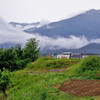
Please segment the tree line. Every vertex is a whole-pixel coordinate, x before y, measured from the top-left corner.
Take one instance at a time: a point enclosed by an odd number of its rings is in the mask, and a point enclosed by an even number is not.
[[[39,40],[38,42],[35,38],[30,38],[32,39],[27,40],[27,42],[24,48],[22,49],[20,45],[17,45],[15,48],[13,47],[6,49],[1,48],[0,51],[0,92],[1,90],[6,98],[7,96],[6,91],[7,87],[11,81],[10,78],[10,71],[13,71],[21,69],[25,67],[27,63],[34,61],[39,57],[39,53],[40,47],[39,49],[38,44]]]
[[[38,46],[39,41],[38,41],[34,38],[30,38],[32,39],[28,39],[26,44],[24,48],[20,48],[22,47],[19,45],[18,45],[15,47],[13,47],[6,49],[1,48],[0,51],[0,68],[2,72],[3,70],[3,68],[8,69],[10,71],[18,70],[23,68],[25,67],[27,63],[34,61],[39,57],[39,52],[40,48]]]

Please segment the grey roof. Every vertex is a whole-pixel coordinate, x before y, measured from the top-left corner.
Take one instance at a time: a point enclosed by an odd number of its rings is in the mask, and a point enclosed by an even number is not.
[[[74,52],[64,52],[61,54],[72,54]]]

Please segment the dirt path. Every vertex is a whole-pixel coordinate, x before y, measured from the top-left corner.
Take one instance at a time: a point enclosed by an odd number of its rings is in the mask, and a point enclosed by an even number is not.
[[[84,97],[85,96],[92,96],[90,97],[95,96],[100,96],[100,80],[82,80],[76,79],[72,79],[69,81],[64,82],[64,84],[59,87],[59,90],[66,92],[68,94],[78,96]]]

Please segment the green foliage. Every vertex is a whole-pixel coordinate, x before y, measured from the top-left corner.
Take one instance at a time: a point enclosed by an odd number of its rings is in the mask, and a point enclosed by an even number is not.
[[[0,89],[4,94],[6,97],[5,89],[6,91],[8,84],[9,86],[10,80],[10,76],[9,72],[5,69],[4,68],[2,73],[0,69]]]
[[[50,60],[54,60],[56,58],[46,57],[43,57],[39,58],[34,62],[27,64],[27,68],[36,68],[37,69],[42,68],[42,65],[45,61]]]
[[[30,63],[27,65],[27,68],[40,69],[44,69],[57,68],[65,68],[70,66],[80,61],[77,59],[58,59],[50,57],[42,57],[38,59],[37,60],[37,61]]]
[[[44,62],[43,65],[44,66],[47,68],[66,68],[78,62],[78,60],[73,60],[69,59],[71,60],[65,59],[56,59],[54,60],[49,60]]]
[[[99,79],[100,77],[97,77],[96,75],[97,73],[100,69],[100,58],[96,56],[91,56],[89,57],[88,57],[84,59],[80,62],[72,66],[71,71],[70,69],[68,75],[71,76],[75,76],[73,77],[78,76],[80,76],[85,77],[86,75],[87,79],[91,79],[89,78],[93,79],[97,79],[95,78]]]
[[[23,59],[23,51],[20,45],[17,45],[15,48],[16,56],[15,54],[16,58],[17,59],[19,60],[20,58],[20,60]]]
[[[40,48],[38,46],[38,42],[40,42],[35,40],[37,39],[33,38],[30,38],[32,39],[27,40],[27,42],[24,49],[23,50],[23,57],[29,61],[30,62],[31,61],[35,61],[39,56],[39,52]]]
[[[18,73],[17,71],[13,77],[13,82],[10,84],[12,84],[16,83],[14,87],[12,87],[9,91],[8,99],[6,100],[91,100],[91,98],[89,97],[83,98],[72,96],[69,95],[63,92],[62,92],[55,88],[53,86],[59,83],[60,84],[62,84],[63,81],[68,80],[69,80],[69,77],[67,77],[67,74],[63,72],[59,73],[49,73],[51,72],[41,74],[39,75],[28,75],[30,74],[24,75],[26,74],[21,72],[23,71],[18,71]],[[25,71],[26,73],[26,70]]]
[[[23,68],[23,67],[25,64],[22,58],[21,59],[22,55],[20,52],[22,52],[21,47],[19,46],[15,48],[12,47],[7,49],[0,49],[0,69],[3,70],[3,68],[9,69],[11,71],[17,70]],[[20,48],[20,49],[19,50],[19,48]],[[23,63],[22,64],[22,62],[23,62]]]
[[[26,69],[15,72],[12,72],[13,74],[11,78],[12,82],[12,83],[9,84],[9,88],[8,93],[9,94],[7,100],[94,100],[94,98],[86,97],[76,97],[71,95],[71,96],[63,92],[62,92],[55,88],[53,87],[57,84],[63,84],[63,82],[70,79],[69,72],[75,76],[70,78],[81,79],[86,79],[86,77],[81,77],[81,74],[86,75],[89,79],[89,74],[91,74],[91,71],[94,71],[90,68],[86,68],[88,67],[87,65],[88,61],[86,64],[87,67],[86,67],[85,71],[80,69],[82,66],[85,60],[91,59],[100,59],[97,57],[87,58],[83,60],[71,59],[59,59],[47,57],[43,57],[41,58],[40,58],[36,61],[27,65],[29,67]],[[68,68],[72,70],[67,70],[67,71],[56,73],[58,72],[51,72],[34,74],[35,73],[31,71],[33,70],[29,68],[33,68],[33,69],[35,71],[34,69],[36,68],[40,69],[39,68],[43,69],[44,68],[61,68],[63,67],[70,67]],[[30,75],[30,72],[33,73],[33,74]],[[95,68],[97,70],[95,65],[94,69]],[[75,75],[76,73],[77,75],[76,77]],[[88,60],[90,61],[92,60]],[[59,62],[61,63],[58,63]],[[78,62],[80,63],[77,63]],[[72,65],[74,66],[71,66]]]
[[[100,76],[96,77],[96,73],[100,71],[100,58],[96,56],[92,56],[94,57],[89,57],[82,60],[72,59],[59,59],[48,57],[43,57],[38,59],[34,62],[27,64],[28,68],[26,69],[14,72],[12,72],[12,76],[10,77],[12,82],[12,83],[9,84],[10,80],[9,77],[9,73],[5,70],[2,72],[0,72],[0,76],[4,77],[2,79],[3,81],[0,80],[0,86],[2,86],[1,83],[2,83],[6,84],[5,88],[6,90],[9,83],[8,94],[9,94],[7,100],[94,100],[94,98],[86,97],[82,98],[80,97],[76,97],[71,95],[71,96],[63,92],[62,92],[55,88],[53,87],[57,84],[63,84],[63,82],[70,79],[70,78],[77,79],[100,79]],[[66,68],[69,67],[69,70],[65,70],[67,71],[56,73],[58,72],[52,72],[34,74],[34,72],[32,72],[32,68],[35,72],[35,69],[58,68]],[[22,58],[18,57],[18,54],[17,57],[16,62],[18,64],[16,65],[23,66],[23,60],[21,60]],[[5,79],[8,79],[8,84],[7,82]],[[33,74],[30,74],[30,70],[31,72]],[[19,58],[21,59],[19,60],[17,60]]]
[[[32,38],[29,40],[28,41],[25,46],[26,47],[22,49],[20,45],[17,45],[14,49],[13,47],[6,49],[2,49],[4,48],[0,49],[0,69],[3,70],[3,68],[9,69],[11,71],[18,70],[24,68],[28,62],[34,61],[38,58],[39,54],[38,41],[37,41],[33,38]]]
[[[84,60],[81,65],[81,68],[82,72],[89,70],[93,71],[96,70],[100,69],[100,58],[96,56],[91,56],[93,57],[89,57],[85,59]]]

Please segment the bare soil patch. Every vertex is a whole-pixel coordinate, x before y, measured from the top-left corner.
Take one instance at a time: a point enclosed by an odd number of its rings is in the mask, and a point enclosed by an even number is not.
[[[64,82],[65,83],[58,88],[57,86],[58,89],[67,93],[68,94],[82,97],[87,96],[93,97],[94,96],[99,96],[100,94],[100,80],[89,80],[75,79],[71,79],[71,80]]]

